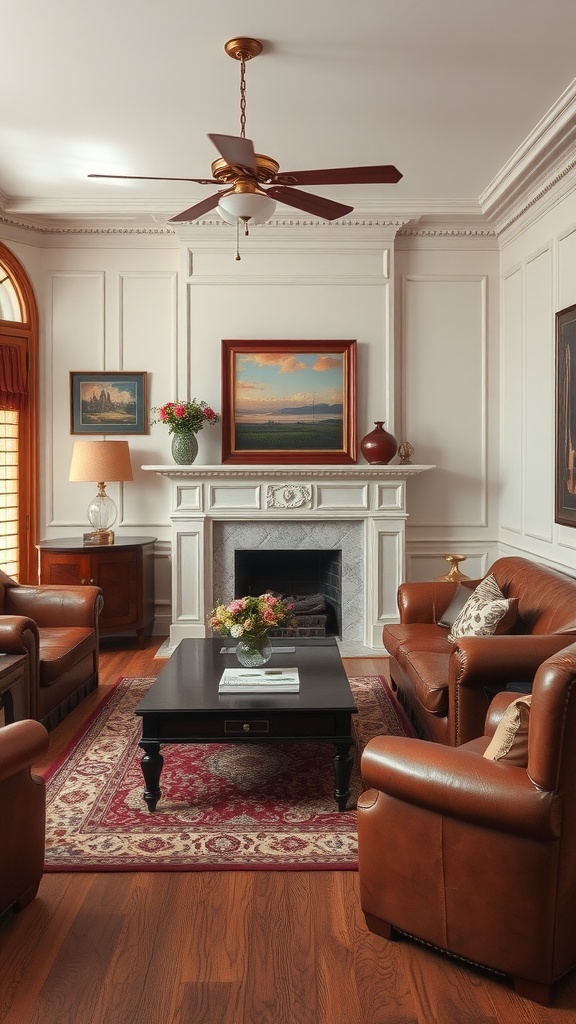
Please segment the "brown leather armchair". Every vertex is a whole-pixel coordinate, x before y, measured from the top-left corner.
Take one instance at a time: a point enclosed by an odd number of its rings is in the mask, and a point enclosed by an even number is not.
[[[0,570],[0,652],[10,654],[28,654],[29,686],[28,717],[38,720],[50,730],[98,685],[98,656],[99,648],[98,617],[103,604],[102,591],[96,586],[22,586]]]
[[[512,976],[517,993],[546,1004],[550,997],[550,986],[576,963],[576,648],[575,643],[543,662],[534,679],[528,733],[527,768],[483,757],[495,727],[495,714],[489,710],[484,736],[454,748],[431,741],[397,737],[377,737],[367,744],[362,759],[362,775],[367,788],[358,801],[359,867],[362,907],[370,930],[390,939],[399,930],[453,954]],[[512,699],[518,694],[498,694],[490,708]]]
[[[42,779],[32,774],[31,767],[48,749],[48,732],[40,723],[27,720],[0,727],[0,818],[2,830],[2,841],[0,845],[0,914],[10,908],[21,909],[35,898],[43,873],[45,852],[45,785]]]

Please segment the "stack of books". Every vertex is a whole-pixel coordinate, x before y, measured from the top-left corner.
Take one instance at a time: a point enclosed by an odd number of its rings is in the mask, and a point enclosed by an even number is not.
[[[286,692],[292,693],[299,692],[299,676],[297,668],[264,669],[266,668],[250,669],[240,667],[232,669],[225,669],[220,680],[219,687],[219,693],[246,693],[267,692],[271,693]]]

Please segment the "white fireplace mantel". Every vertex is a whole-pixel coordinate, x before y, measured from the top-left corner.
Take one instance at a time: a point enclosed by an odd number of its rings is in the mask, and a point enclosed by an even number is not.
[[[210,634],[207,619],[216,599],[231,600],[233,596],[233,565],[230,558],[230,548],[308,548],[343,547],[343,638],[382,650],[382,627],[397,618],[396,592],[405,575],[406,480],[435,466],[403,464],[381,465],[189,465],[142,465],[141,469],[172,479],[170,519],[172,524],[172,621],[170,639],[172,646],[185,637],[203,637]]]

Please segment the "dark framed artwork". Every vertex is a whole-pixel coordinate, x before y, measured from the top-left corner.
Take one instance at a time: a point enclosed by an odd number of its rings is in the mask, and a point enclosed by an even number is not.
[[[576,526],[576,304],[556,313],[555,331],[556,335],[556,449],[555,472],[555,521],[563,525]]]
[[[148,429],[147,396],[147,372],[83,372],[70,372],[71,434],[145,434]]]
[[[222,462],[250,464],[355,464],[357,455],[356,414],[356,341],[222,340]]]

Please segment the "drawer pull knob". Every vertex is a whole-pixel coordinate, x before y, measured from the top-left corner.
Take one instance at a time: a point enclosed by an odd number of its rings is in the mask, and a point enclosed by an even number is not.
[[[269,733],[270,730],[269,721],[261,719],[254,719],[250,721],[245,721],[241,719],[225,720],[224,725],[224,732],[227,734],[235,735],[251,733],[249,734]]]

